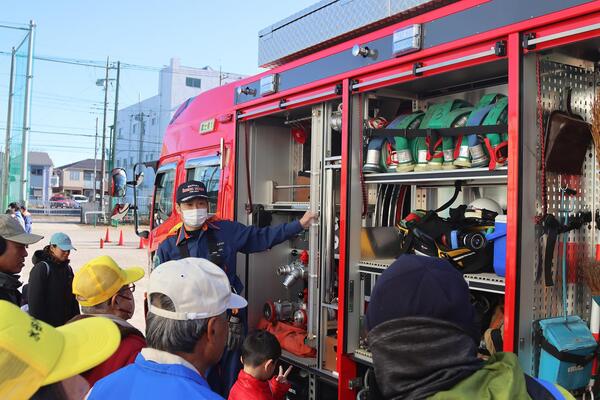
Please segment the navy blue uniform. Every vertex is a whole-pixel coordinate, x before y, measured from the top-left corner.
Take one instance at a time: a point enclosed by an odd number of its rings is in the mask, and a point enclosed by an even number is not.
[[[236,273],[236,252],[251,253],[264,251],[300,233],[304,229],[298,220],[271,227],[259,228],[255,226],[248,226],[232,221],[217,220],[206,222],[206,229],[186,233],[184,229],[179,229],[175,235],[169,237],[161,243],[157,251],[157,260],[159,264],[164,262],[183,258],[180,247],[186,245],[189,256],[209,259],[209,229],[214,236],[215,245],[219,248],[222,258],[221,266],[228,276],[231,286],[240,295],[245,288]],[[208,374],[208,381],[212,389],[226,398],[241,368],[240,355],[240,350],[232,351],[226,349],[219,363],[211,368]],[[247,328],[247,320],[245,308],[239,315]]]
[[[218,220],[207,222],[206,227],[213,232],[218,246],[222,248],[223,262],[222,266],[228,277],[232,286],[238,294],[242,294],[243,286],[236,273],[236,252],[251,253],[264,251],[300,233],[303,229],[298,220],[290,223],[286,223],[271,227],[259,228],[255,226],[248,226],[232,221]],[[187,245],[189,256],[209,259],[209,249],[206,230],[197,231],[191,236],[183,229],[179,229],[176,235],[170,236],[160,244],[156,255],[159,263],[183,258],[178,245]]]

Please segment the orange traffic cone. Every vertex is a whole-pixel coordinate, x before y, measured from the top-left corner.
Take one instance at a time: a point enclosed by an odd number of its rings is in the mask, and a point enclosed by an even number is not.
[[[138,249],[144,249],[144,240],[141,236],[140,239]]]
[[[103,249],[104,247],[104,241],[101,237],[100,239],[100,249]]]
[[[106,243],[110,243],[109,231],[109,227],[108,229],[107,227],[104,241]]]
[[[118,246],[123,246],[124,244],[123,236],[123,232],[124,231],[120,230],[120,235],[119,239]]]

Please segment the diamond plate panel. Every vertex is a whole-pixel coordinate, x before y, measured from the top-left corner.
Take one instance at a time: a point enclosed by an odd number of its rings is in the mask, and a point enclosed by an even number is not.
[[[279,65],[283,62],[343,41],[377,27],[411,17],[420,13],[443,6],[456,0],[324,0],[318,3],[260,31],[259,36],[258,62],[259,66],[267,67]]]

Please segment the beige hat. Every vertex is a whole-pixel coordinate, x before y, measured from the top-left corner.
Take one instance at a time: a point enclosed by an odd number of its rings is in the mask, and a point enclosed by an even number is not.
[[[247,306],[247,301],[239,295],[232,293],[228,277],[220,267],[205,259],[188,257],[183,259],[169,261],[160,265],[150,274],[148,295],[155,293],[164,294],[171,299],[175,307],[175,311],[168,311],[149,303],[149,312],[168,319],[181,320],[205,319],[220,315],[228,309],[239,309]]]
[[[14,242],[25,245],[33,244],[43,239],[43,236],[32,234],[26,233],[24,229],[18,221],[14,218],[8,215],[4,214],[0,216],[0,236],[6,240]]]

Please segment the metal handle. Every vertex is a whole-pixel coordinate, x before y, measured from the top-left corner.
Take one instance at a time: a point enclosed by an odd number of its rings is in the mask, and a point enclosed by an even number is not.
[[[223,166],[224,148],[224,139],[222,136],[220,139],[220,155],[219,166],[220,170],[223,170]]]
[[[324,172],[324,181],[323,214],[322,219],[324,228],[325,228],[323,245],[322,249],[323,253],[322,264],[324,273],[327,281],[331,277],[331,273],[333,261],[334,234],[333,234],[335,227],[335,214],[333,180],[333,170],[329,169]],[[329,283],[330,282],[324,282],[326,289]]]

